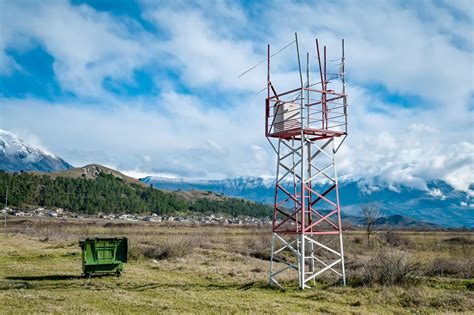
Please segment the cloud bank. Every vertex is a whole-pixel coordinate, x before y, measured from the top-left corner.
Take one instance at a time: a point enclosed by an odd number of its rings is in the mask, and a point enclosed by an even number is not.
[[[225,1],[156,3],[147,1],[137,2],[138,12],[116,12],[85,3],[57,1],[44,5],[32,1],[4,2],[0,4],[2,10],[0,45],[0,82],[0,116],[0,127],[36,140],[74,165],[99,163],[140,174],[158,174],[202,178],[219,178],[246,175],[273,175],[275,159],[263,136],[264,95],[255,93],[265,86],[265,67],[259,67],[238,80],[238,75],[265,58],[267,42],[276,50],[292,41],[295,31],[299,32],[303,51],[314,52],[314,37],[320,38],[338,58],[340,38],[345,38],[350,112],[350,135],[338,158],[339,173],[352,178],[376,179],[392,184],[404,184],[425,188],[428,180],[441,179],[466,192],[474,181],[473,80],[473,18],[469,1],[401,3],[397,1],[377,1],[361,4],[353,1],[304,3],[294,2],[245,4]],[[40,81],[31,65],[20,57],[37,50],[51,59],[51,76],[45,79],[58,87],[58,93],[45,96],[40,89],[15,93],[12,87],[24,85],[28,81]],[[276,57],[272,68],[275,84],[282,89],[297,85],[294,47],[290,47]]]

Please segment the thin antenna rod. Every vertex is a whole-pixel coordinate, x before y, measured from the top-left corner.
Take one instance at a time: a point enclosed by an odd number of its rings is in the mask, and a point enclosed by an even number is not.
[[[316,47],[318,60],[319,68],[320,75],[321,85],[322,90],[324,90],[323,74],[322,73],[321,59],[319,46],[318,39],[316,39]]]
[[[306,95],[307,101],[306,103],[307,127],[310,127],[310,93],[309,89],[310,85],[310,55],[308,51],[307,53],[306,64],[307,68],[306,75],[307,83],[306,87],[307,87]],[[308,141],[307,146],[308,158],[307,162],[309,166],[311,163],[311,143]],[[312,222],[312,218],[311,211],[308,211],[307,219],[309,224],[313,223]],[[310,179],[311,177],[311,166],[307,170],[307,178]],[[314,272],[314,257],[311,260],[311,271]],[[309,189],[309,193],[308,200],[311,201],[312,199],[312,193]],[[311,252],[313,257],[313,250],[314,246],[311,243]],[[311,181],[307,183],[310,190],[311,188]],[[311,208],[311,206],[308,202],[308,207]],[[311,230],[312,232],[312,227]]]
[[[326,46],[323,47],[323,53],[324,63],[323,67],[324,65],[324,83],[326,87],[327,81],[327,75],[326,58]]]
[[[245,71],[238,76],[239,79],[241,77],[252,70],[256,68],[262,64],[266,61],[271,57],[273,57],[281,52],[285,49],[289,47],[290,46],[296,42],[294,41],[293,41],[282,48],[278,51],[267,58],[259,62],[259,63]]]
[[[326,56],[326,46],[324,46],[323,49],[324,67],[324,91],[328,90],[327,89],[327,75]],[[325,127],[327,130],[328,126],[328,121],[327,104],[326,99],[327,101],[327,96],[325,92],[323,95],[324,100],[323,107],[323,111],[325,122]]]
[[[343,110],[345,118],[345,132],[347,133],[348,124],[347,123],[347,100],[346,95],[345,70],[345,50],[344,39],[342,39],[342,49],[341,68],[341,76],[342,86],[343,102]]]
[[[269,130],[268,122],[268,118],[270,114],[270,84],[271,86],[270,77],[270,44],[268,44],[267,47],[267,97],[265,109],[266,113],[265,122],[265,135],[268,136],[268,128]]]
[[[306,104],[307,106],[307,125],[309,128],[310,122],[310,93],[309,89],[310,85],[310,56],[309,52],[307,52],[306,65],[306,77],[307,81],[306,86],[308,88],[306,92],[306,96],[307,100]]]
[[[309,74],[310,68],[309,70],[310,56],[308,51],[307,53],[306,64],[307,70],[306,68],[307,72],[306,70],[307,82],[306,87],[309,87],[310,84],[309,79]]]
[[[295,31],[295,39],[297,51],[298,63],[299,68],[299,72],[300,78],[301,88],[303,88],[303,83],[302,72],[300,56],[299,46],[297,34]],[[303,98],[303,95],[302,96]]]
[[[301,146],[301,150],[300,157],[301,155],[300,186],[300,191],[302,196],[300,205],[302,210],[300,214],[301,222],[301,227],[305,227],[305,190],[306,192],[305,179],[306,178],[305,169],[306,164],[305,157],[305,146],[303,141],[305,141],[304,129],[304,90],[302,74],[300,54],[297,34],[295,31],[295,36],[299,69],[301,89],[300,108],[300,122],[301,126],[300,131],[300,137],[302,142]],[[304,289],[305,283],[304,284],[305,270],[305,258],[304,260],[305,246],[304,236],[302,233],[299,243],[299,248],[301,251],[303,259],[300,259],[299,264],[299,275],[300,287]]]
[[[270,95],[270,44],[268,44],[267,47],[267,91],[267,96],[269,99]]]
[[[320,52],[318,39],[316,39],[316,46],[318,61],[320,77],[321,85],[321,90],[324,91],[325,89],[325,85],[323,75],[323,71],[321,63],[321,56]],[[324,109],[325,95],[323,92],[321,95],[321,115],[322,115],[321,119],[322,129],[324,129]]]

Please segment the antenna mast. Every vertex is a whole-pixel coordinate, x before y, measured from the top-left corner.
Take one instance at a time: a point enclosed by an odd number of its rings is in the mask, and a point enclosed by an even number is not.
[[[306,83],[303,82],[303,77],[298,37],[295,32],[295,40],[300,82],[295,89],[278,93],[270,78],[270,44],[267,48],[267,97],[265,103],[265,134],[277,157],[273,223],[272,232],[272,249],[269,278],[270,284],[281,287],[281,275],[292,270],[297,271],[300,289],[308,288],[321,273],[330,273],[340,279],[342,284],[346,283],[338,180],[336,166],[335,155],[347,135],[347,96],[345,92],[344,41],[342,41],[342,58],[328,62],[326,46],[323,46],[323,53],[321,57],[318,40],[316,40],[316,64],[319,69],[320,82],[311,84],[310,79],[311,54],[306,53]]]

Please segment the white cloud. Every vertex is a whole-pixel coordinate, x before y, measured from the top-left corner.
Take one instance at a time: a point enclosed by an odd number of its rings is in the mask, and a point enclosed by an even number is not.
[[[404,6],[394,1],[378,1],[365,5],[352,1],[348,1],[342,4],[337,2],[329,3],[318,2],[313,4],[288,3],[277,10],[268,10],[270,16],[269,20],[278,21],[285,15],[285,23],[275,23],[273,32],[288,38],[289,29],[298,30],[307,44],[314,42],[310,40],[318,35],[331,49],[338,48],[337,44],[341,37],[346,38],[346,48],[348,64],[348,75],[351,81],[362,83],[383,84],[389,91],[426,97],[432,105],[440,106],[449,102],[452,108],[465,106],[473,90],[472,82],[473,74],[467,65],[472,62],[472,43],[473,33],[472,24],[454,19],[446,10],[442,11],[435,4]],[[453,34],[463,34],[469,40],[464,50],[454,43]],[[442,17],[448,15],[451,19],[448,29],[446,22]],[[431,14],[434,18],[425,18],[425,14]]]
[[[169,4],[146,3],[143,16],[159,28],[160,36],[139,29],[131,32],[124,21],[106,13],[100,13],[85,5],[77,7],[59,1],[48,4],[1,2],[10,14],[2,16],[0,43],[0,72],[12,71],[16,65],[3,53],[6,46],[27,47],[39,42],[55,59],[54,70],[62,89],[76,93],[80,98],[75,102],[53,104],[32,99],[22,100],[0,99],[0,127],[16,132],[37,135],[46,146],[75,165],[97,162],[127,170],[134,174],[169,173],[175,175],[201,177],[219,177],[273,173],[275,159],[263,135],[263,95],[253,94],[265,86],[265,66],[259,67],[241,79],[236,79],[239,74],[266,57],[266,42],[271,42],[273,51],[292,41],[294,30],[299,32],[303,52],[314,51],[314,36],[320,37],[329,47],[329,51],[339,55],[339,38],[346,38],[347,74],[349,79],[350,135],[337,157],[340,174],[355,177],[379,178],[392,184],[407,184],[426,189],[426,181],[442,178],[455,187],[466,191],[474,180],[473,115],[469,108],[473,91],[472,56],[472,13],[469,2],[423,3],[410,6],[388,1],[379,1],[364,5],[352,1],[308,4],[286,2],[267,7],[254,20],[237,4],[224,1],[190,5],[184,2]],[[180,74],[180,83],[157,74],[155,80],[164,92],[158,97],[145,96],[131,100],[120,99],[104,91],[101,84],[106,77],[131,81],[133,71],[152,64],[160,64]],[[298,85],[293,45],[272,61],[272,77],[280,90]],[[410,103],[406,108],[384,99],[384,90],[368,88],[371,84],[403,97],[420,100],[421,104]],[[179,84],[199,93],[193,96],[173,90]]]
[[[376,179],[390,183],[407,184],[411,186],[427,190],[426,182],[431,180],[442,179],[459,190],[468,191],[470,183],[474,183],[474,144],[463,141],[448,144],[442,143],[439,135],[442,131],[438,130],[431,132],[426,132],[419,125],[407,128],[400,128],[397,133],[387,132],[378,135],[367,136],[360,141],[355,137],[360,136],[360,131],[353,135],[347,146],[342,148],[339,156],[341,172],[346,174],[350,174],[355,178],[361,178],[365,177],[369,180]]]
[[[436,188],[431,190],[430,191],[429,189],[428,194],[436,198],[438,198],[445,201],[446,197],[442,192],[440,189]]]
[[[0,48],[8,47],[17,47],[19,40],[28,42],[30,46],[38,44],[54,57],[54,72],[62,88],[66,91],[72,92],[81,97],[94,98],[102,98],[107,96],[102,87],[102,82],[106,77],[128,81],[132,81],[132,75],[133,71],[146,65],[157,52],[153,48],[154,44],[147,44],[148,49],[144,49],[147,34],[133,34],[128,31],[124,23],[105,13],[100,13],[85,5],[75,7],[64,1],[58,1],[50,2],[46,5],[37,2],[27,1],[8,1],[2,3],[2,11],[9,13],[3,14],[1,23],[2,33],[8,35]],[[23,50],[29,47],[22,43]]]
[[[259,174],[269,163],[264,160],[265,154],[260,148],[266,143],[261,134],[255,132],[255,125],[260,123],[259,107],[247,108],[246,104],[235,104],[231,112],[225,109],[207,108],[196,97],[169,93],[160,98],[152,101],[161,103],[164,110],[148,111],[142,104],[135,102],[126,103],[114,108],[99,108],[85,105],[63,104],[51,105],[45,102],[33,100],[0,100],[0,126],[23,136],[22,127],[28,125],[28,130],[34,130],[36,135],[45,141],[47,146],[74,165],[82,165],[94,162],[118,167],[119,169],[141,171],[149,173],[172,173],[183,176],[187,176],[219,178],[244,174]],[[1,117],[15,117],[14,121]]]
[[[204,87],[208,89],[224,89],[229,90],[234,89],[257,90],[257,86],[265,86],[263,78],[253,75],[249,75],[243,80],[238,80],[238,75],[244,71],[249,65],[253,65],[259,61],[253,51],[253,42],[224,36],[219,31],[220,27],[214,29],[211,22],[204,17],[204,12],[188,9],[178,10],[161,6],[147,14],[158,26],[169,33],[169,39],[159,44],[160,48],[170,56],[168,62],[180,71],[182,81],[192,87]]]

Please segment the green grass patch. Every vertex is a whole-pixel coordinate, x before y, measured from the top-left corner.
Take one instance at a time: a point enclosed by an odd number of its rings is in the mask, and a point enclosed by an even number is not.
[[[425,313],[468,312],[474,308],[474,280],[468,279],[441,277],[422,277],[414,284],[399,286],[374,285],[357,287],[331,285],[321,280],[317,281],[313,288],[302,291],[298,289],[295,279],[285,279],[286,290],[282,290],[268,285],[267,276],[268,261],[245,254],[247,246],[256,246],[257,251],[266,251],[261,245],[262,234],[269,232],[253,229],[215,229],[207,227],[173,227],[144,225],[139,228],[127,226],[121,227],[97,225],[89,228],[90,235],[127,235],[131,240],[131,246],[169,249],[180,236],[187,245],[189,238],[194,239],[192,246],[184,246],[178,254],[156,258],[140,254],[126,265],[123,277],[104,276],[87,279],[81,277],[81,259],[78,240],[84,237],[84,226],[63,224],[55,226],[48,223],[45,231],[37,224],[35,232],[27,235],[19,233],[2,238],[0,248],[0,313],[199,313],[211,314],[232,313],[282,313],[286,314],[305,313]],[[404,235],[412,241],[410,252],[414,259],[436,257],[436,234],[428,235],[424,244],[421,234]],[[375,254],[379,249],[367,250],[350,245],[347,249],[348,255]],[[439,240],[449,238],[440,233]],[[47,232],[49,236],[45,242],[43,233]],[[54,235],[55,228],[62,234]],[[69,240],[63,239],[66,232]]]

